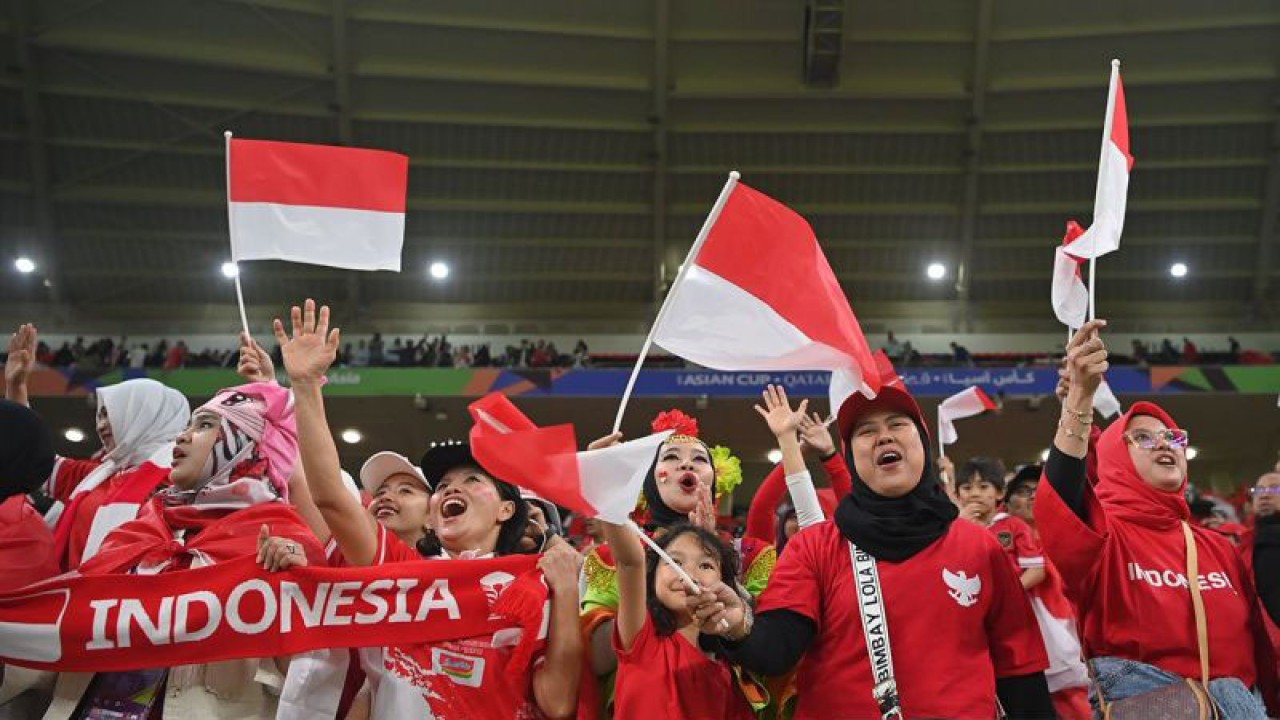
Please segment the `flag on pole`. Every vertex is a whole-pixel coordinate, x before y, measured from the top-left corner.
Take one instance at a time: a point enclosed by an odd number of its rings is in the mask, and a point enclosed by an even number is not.
[[[228,201],[233,261],[275,259],[360,270],[400,270],[406,210],[408,156],[377,150],[269,141],[228,138]]]
[[[828,370],[832,372],[829,394],[833,413],[851,393],[862,391],[873,397],[879,387],[879,374],[863,332],[808,222],[785,205],[741,183],[734,184],[718,215],[709,218],[704,243],[695,247],[673,287],[652,332],[654,342],[674,354],[705,367],[728,371],[777,371]]]
[[[947,398],[940,404],[938,412],[939,438],[942,445],[952,444],[958,440],[958,435],[954,424],[955,420],[976,416],[984,412],[996,409],[996,405],[986,393],[978,386],[974,386]]]
[[[1062,244],[1055,249],[1055,258],[1051,294],[1051,301],[1055,314],[1060,321],[1069,328],[1078,328],[1084,325],[1088,311],[1089,293],[1084,283],[1080,268],[1084,261],[1073,254],[1078,245],[1078,239],[1085,231],[1072,219],[1068,224]]]
[[[1105,420],[1122,413],[1122,407],[1118,399],[1104,378],[1094,395],[1093,406],[1096,411],[1101,414]]]
[[[471,404],[468,409],[474,421],[470,436],[471,452],[485,468],[506,481],[535,492],[558,505],[620,525],[625,524],[641,493],[643,482],[662,444],[673,432],[667,431],[610,447],[578,452],[574,427],[570,424],[538,427],[503,394],[496,391]]]
[[[1077,243],[1078,251],[1071,251],[1074,256],[1086,259],[1096,258],[1119,249],[1125,217],[1129,176],[1135,161],[1130,151],[1127,111],[1118,61],[1113,61],[1108,100],[1106,122],[1099,167],[1092,224]]]

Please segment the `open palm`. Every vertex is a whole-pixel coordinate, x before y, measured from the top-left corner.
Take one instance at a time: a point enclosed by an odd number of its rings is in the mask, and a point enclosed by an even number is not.
[[[34,364],[37,341],[37,332],[35,326],[30,324],[23,324],[11,337],[9,341],[4,372],[4,376],[6,384],[17,384],[24,383],[32,370]]]
[[[805,417],[808,400],[802,400],[798,408],[794,411],[790,406],[785,390],[782,386],[768,385],[762,395],[764,406],[756,405],[755,409],[765,420],[772,433],[778,437],[796,433]]]
[[[322,305],[318,313],[313,299],[307,299],[302,309],[294,305],[291,310],[292,337],[285,333],[282,321],[278,318],[274,320],[273,329],[282,354],[286,370],[292,383],[316,381],[322,378],[335,360],[340,341],[340,332],[338,328],[329,329],[330,309]]]

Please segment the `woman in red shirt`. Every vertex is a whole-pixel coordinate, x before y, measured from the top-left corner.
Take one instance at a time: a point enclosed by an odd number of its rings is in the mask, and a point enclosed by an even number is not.
[[[47,477],[54,463],[54,456],[47,428],[39,417],[26,406],[0,399],[0,569],[0,592],[12,590],[59,574],[52,535],[28,497]]]
[[[1186,447],[1189,437],[1161,407],[1141,401],[1100,434],[1097,442],[1098,480],[1095,487],[1087,482],[1085,460],[1093,415],[1093,398],[1108,366],[1106,348],[1099,334],[1106,321],[1087,322],[1068,346],[1067,371],[1069,386],[1055,438],[1035,502],[1037,525],[1047,553],[1063,577],[1067,594],[1078,608],[1085,654],[1091,659],[1101,700],[1113,702],[1202,676],[1201,659],[1187,568],[1187,550],[1184,531],[1189,526],[1198,556],[1198,578],[1207,623],[1210,693],[1228,718],[1264,718],[1265,710],[1251,689],[1261,686],[1269,704],[1273,702],[1274,670],[1254,588],[1234,547],[1226,537],[1206,528],[1188,524]]]
[[[895,373],[887,372],[876,399],[855,394],[842,405],[837,418],[854,480],[853,491],[842,499],[833,519],[801,531],[791,539],[760,602],[754,625],[741,614],[742,602],[730,588],[716,584],[688,602],[706,632],[725,636],[728,656],[753,671],[776,676],[798,664],[796,720],[893,717],[896,711],[910,718],[929,717],[987,720],[997,715],[997,700],[1011,718],[1055,717],[1043,672],[1048,664],[1037,626],[1016,574],[996,539],[977,524],[961,522],[932,465],[924,416]]]

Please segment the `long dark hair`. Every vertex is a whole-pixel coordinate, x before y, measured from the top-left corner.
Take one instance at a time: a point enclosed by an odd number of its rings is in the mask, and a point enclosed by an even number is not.
[[[484,472],[494,483],[501,501],[511,501],[515,509],[513,515],[502,523],[494,553],[499,556],[518,554],[520,550],[521,540],[524,536],[529,515],[527,505],[521,496],[518,488],[506,482],[496,478]]]
[[[738,568],[738,554],[716,534],[704,528],[686,522],[670,526],[656,541],[659,547],[666,549],[677,539],[688,534],[693,534],[702,547],[719,561],[721,580],[731,587],[735,587]],[[675,614],[659,602],[656,590],[656,572],[661,560],[656,553],[648,550],[646,558],[646,604],[657,634],[662,637],[669,636],[678,630]]]

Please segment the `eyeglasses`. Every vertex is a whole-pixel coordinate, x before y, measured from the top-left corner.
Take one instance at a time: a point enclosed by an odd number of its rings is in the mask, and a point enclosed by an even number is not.
[[[1021,485],[1010,493],[1010,497],[1031,497],[1035,495],[1037,487],[1033,485]]]
[[[1280,495],[1280,486],[1258,486],[1251,489],[1250,492],[1252,496]]]
[[[1186,430],[1179,429],[1166,429],[1157,431],[1138,430],[1125,434],[1126,439],[1132,444],[1144,450],[1156,450],[1163,445],[1171,449],[1185,449],[1189,443],[1189,436]]]

